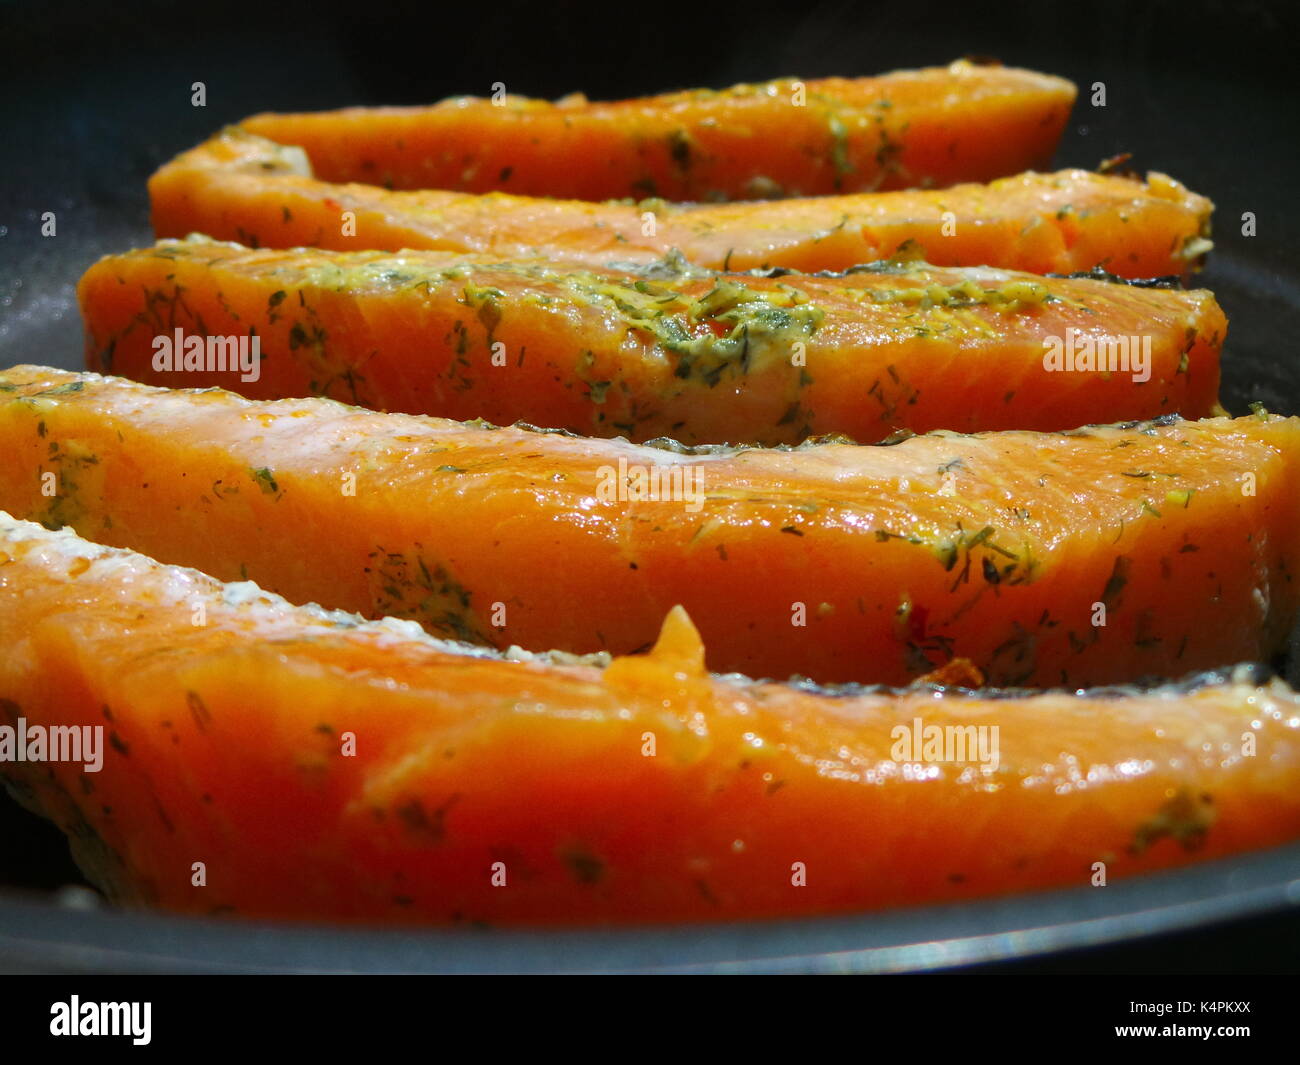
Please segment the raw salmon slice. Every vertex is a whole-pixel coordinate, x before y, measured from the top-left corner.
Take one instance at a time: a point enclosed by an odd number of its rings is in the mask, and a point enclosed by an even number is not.
[[[927,434],[889,446],[817,445],[783,449],[649,447],[534,430],[365,411],[317,398],[256,403],[223,391],[169,391],[96,375],[21,366],[0,375],[0,506],[14,514],[230,579],[248,577],[296,601],[417,620],[432,631],[492,645],[624,653],[649,646],[670,607],[684,604],[704,635],[715,671],[901,684],[954,658],[968,658],[993,684],[1078,687],[1266,659],[1281,647],[1296,616],[1300,542],[1300,419],[1266,416],[1143,423],[1062,433]]]
[[[1249,668],[1157,690],[1004,695],[949,689],[823,691],[705,674],[703,646],[683,612],[673,612],[652,654],[600,664],[516,653],[507,658],[428,638],[414,625],[294,607],[247,584],[229,584],[0,516],[0,722],[14,745],[63,728],[61,753],[80,762],[0,761],[13,793],[67,831],[80,864],[114,901],[194,913],[276,918],[456,923],[710,920],[821,914],[1058,886],[1083,886],[1286,841],[1300,835],[1300,699],[1280,682],[1264,683]]]
[[[721,90],[694,90],[613,102],[590,102],[578,94],[555,103],[500,93],[493,98],[458,97],[427,107],[352,108],[324,113],[257,115],[241,123],[252,133],[305,149],[318,176],[330,182],[360,181],[399,189],[439,188],[593,200],[653,196],[677,200],[735,200],[948,185],[961,181],[980,181],[1048,165],[1076,97],[1075,85],[1063,79],[1024,70],[957,61],[951,65],[864,78],[782,79]]]
[[[1041,277],[983,268],[943,268],[891,261],[842,276],[714,274],[669,263],[645,273],[595,270],[450,252],[255,251],[198,238],[107,257],[88,270],[79,287],[89,368],[155,384],[183,387],[222,385],[255,399],[323,395],[375,409],[562,427],[583,434],[644,440],[668,434],[686,443],[731,441],[776,445],[830,432],[873,443],[901,430],[1066,429],[1100,421],[1215,414],[1225,317],[1211,294]],[[199,358],[204,335],[244,347],[244,360]]]
[[[368,184],[334,184],[314,178],[305,153],[233,127],[162,167],[149,181],[156,236],[181,238],[195,232],[256,247],[289,248],[308,245],[337,250],[426,249],[485,253],[505,259],[538,257],[587,265],[654,262],[674,248],[699,267],[727,270],[779,267],[808,271],[839,270],[887,257],[911,241],[931,264],[949,266],[986,265],[1039,273],[1088,271],[1099,265],[1126,278],[1187,274],[1206,252],[1211,202],[1163,174],[1151,173],[1146,180],[1070,169],[1051,174],[1026,173],[985,184],[963,184],[944,190],[913,190],[752,203],[674,206],[660,201],[598,203],[447,191],[391,191]]]

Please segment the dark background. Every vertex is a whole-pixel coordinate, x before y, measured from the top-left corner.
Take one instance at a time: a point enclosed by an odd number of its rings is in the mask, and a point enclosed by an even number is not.
[[[977,55],[1068,76],[1081,93],[1056,162],[1089,167],[1118,152],[1133,152],[1132,166],[1165,171],[1216,201],[1215,250],[1200,283],[1215,290],[1231,321],[1224,363],[1224,401],[1235,414],[1256,398],[1280,413],[1300,413],[1300,383],[1293,340],[1300,331],[1300,215],[1294,203],[1300,157],[1297,76],[1300,6],[1292,2],[969,2],[654,4],[512,2],[355,4],[335,9],[323,0],[229,4],[0,2],[0,167],[0,366],[23,362],[79,367],[82,349],[72,285],[95,257],[150,241],[145,179],[162,162],[228,123],[258,111],[322,109],[357,104],[420,103],[455,94],[487,95],[498,80],[514,93],[553,98],[579,89],[595,100],[790,75],[863,75]],[[1053,971],[1296,971],[1300,954],[1300,923],[1293,916],[1268,916],[1213,930],[1065,957],[1049,963]],[[59,833],[0,799],[0,883],[46,889],[79,880]],[[56,212],[57,237],[40,236],[40,215]],[[206,83],[207,107],[191,107],[191,84]],[[1241,214],[1255,212],[1258,236],[1241,236]],[[1090,106],[1091,86],[1106,85],[1107,107]]]

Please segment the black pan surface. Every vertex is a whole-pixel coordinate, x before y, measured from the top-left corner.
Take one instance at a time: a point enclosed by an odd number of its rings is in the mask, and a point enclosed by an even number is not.
[[[1300,12],[1285,0],[1056,3],[817,2],[651,11],[606,3],[366,4],[333,14],[322,4],[94,4],[0,0],[0,39],[6,41],[0,175],[0,366],[27,361],[80,369],[83,350],[72,285],[97,256],[150,241],[145,179],[159,164],[229,122],[258,111],[422,102],[460,93],[487,94],[498,80],[513,92],[552,98],[577,89],[600,99],[773,77],[865,74],[979,54],[1071,77],[1081,94],[1056,163],[1089,167],[1120,152],[1133,152],[1133,167],[1166,171],[1216,201],[1215,250],[1199,283],[1214,290],[1231,321],[1224,362],[1224,403],[1237,414],[1255,400],[1280,413],[1300,413],[1300,367],[1291,344],[1300,331],[1300,223],[1293,201],[1300,151],[1293,62]],[[826,920],[569,932],[400,932],[191,920],[86,907],[87,893],[50,894],[61,886],[83,884],[59,832],[0,798],[0,971],[839,971],[898,972],[982,965],[1008,969],[1296,971],[1300,942],[1300,845],[1108,886]],[[206,83],[207,107],[190,106],[195,81]],[[41,235],[42,215],[53,211],[57,235]],[[1089,103],[1097,82],[1106,86],[1106,107]],[[1256,236],[1242,234],[1243,213],[1255,216]]]

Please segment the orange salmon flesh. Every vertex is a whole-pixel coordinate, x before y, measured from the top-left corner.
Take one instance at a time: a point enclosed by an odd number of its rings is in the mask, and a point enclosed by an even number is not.
[[[1300,840],[1300,695],[1268,672],[1300,619],[1300,417],[1226,417],[1218,396],[1227,318],[1211,292],[1186,286],[1209,252],[1213,203],[1166,174],[1048,168],[1077,94],[1070,81],[1021,69],[964,62],[862,78],[787,79],[613,101],[454,97],[431,105],[252,116],[166,162],[147,183],[156,243],[99,259],[77,285],[88,373],[21,364],[0,375],[0,783],[67,834],[76,862],[113,903],[195,915],[407,925],[540,927],[812,917],[1097,884]]]
[[[672,612],[652,654],[600,664],[521,654],[510,660],[430,639],[414,626],[294,607],[247,584],[233,585],[0,516],[0,681],[0,726],[24,734],[61,727],[90,737],[79,762],[0,761],[12,791],[68,832],[80,863],[115,901],[198,914],[350,921],[550,924],[814,915],[1097,882],[1279,843],[1300,835],[1300,699],[1280,683],[1262,684],[1248,670],[1175,689],[1002,697],[950,689],[827,692],[706,674],[701,641],[683,612]]]
[[[961,184],[945,190],[909,190],[734,204],[672,205],[659,200],[632,203],[542,199],[499,193],[479,195],[452,191],[391,191],[367,184],[335,184],[314,178],[306,153],[232,127],[163,166],[148,182],[156,236],[181,239],[194,232],[255,247],[395,251],[411,249],[481,252],[506,259],[541,258],[590,266],[654,262],[676,248],[694,265],[718,271],[781,267],[804,271],[839,270],[893,256],[901,246],[915,246],[927,261],[940,266],[992,266],[1043,274],[1088,271],[1098,266],[1127,279],[1188,274],[1207,251],[1211,202],[1163,174],[1151,173],[1146,180],[1074,170],[1043,174],[1030,172],[984,184]]]
[[[507,94],[488,99],[459,96],[428,107],[351,108],[323,113],[257,115],[241,123],[249,131],[278,142],[303,147],[323,181],[357,181],[398,189],[437,188],[593,200],[654,196],[675,200],[739,200],[948,185],[963,181],[982,181],[1048,165],[1077,94],[1071,82],[1030,71],[958,61],[951,65],[864,78],[789,79],[602,103],[574,95],[555,103]]]
[[[650,646],[668,609],[683,604],[703,634],[714,671],[900,684],[958,657],[970,660],[994,685],[1082,687],[1266,659],[1281,648],[1297,613],[1300,560],[1300,419],[1262,416],[1148,423],[1057,433],[926,434],[888,446],[807,445],[792,449],[656,446],[369,411],[318,399],[253,402],[222,391],[170,391],[88,374],[19,366],[0,375],[0,509],[229,580],[248,577],[294,601],[416,620],[433,632],[491,645],[624,654]]]
[[[670,262],[653,271],[586,270],[535,260],[502,262],[481,253],[257,251],[197,238],[107,257],[88,270],[79,287],[88,365],[94,370],[170,387],[222,386],[259,399],[320,395],[375,409],[508,423],[520,420],[594,436],[672,437],[688,444],[728,441],[777,446],[833,432],[867,444],[904,430],[1072,429],[1085,424],[1179,414],[1195,418],[1215,414],[1226,319],[1210,292],[1144,288],[1088,279],[1053,279],[981,267],[961,269],[891,261],[835,277],[719,275]],[[244,360],[185,357],[183,343],[210,335],[245,348]]]

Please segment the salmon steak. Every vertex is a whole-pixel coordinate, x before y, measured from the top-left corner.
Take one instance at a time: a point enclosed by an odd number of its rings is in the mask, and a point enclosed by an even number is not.
[[[946,268],[889,260],[838,276],[717,274],[670,260],[640,271],[590,269],[456,252],[344,252],[260,250],[195,237],[104,258],[88,270],[78,287],[90,369],[172,387],[222,386],[261,399],[320,395],[380,410],[509,423],[521,420],[589,435],[779,445],[833,432],[867,444],[901,431],[1061,430],[1104,421],[1148,419],[1175,412],[1194,419],[1216,413],[1225,316],[1210,293],[1133,286],[1090,279],[1047,278],[987,268]],[[231,348],[229,358],[207,360],[208,336]]]
[[[747,203],[680,205],[659,200],[594,202],[438,190],[400,191],[359,183],[335,184],[315,177],[306,153],[232,126],[161,167],[148,181],[154,229],[159,238],[183,238],[194,232],[255,247],[398,251],[406,249],[482,252],[505,259],[536,258],[593,266],[651,263],[675,249],[698,267],[728,271],[782,267],[805,271],[838,270],[894,256],[900,247],[914,246],[927,261],[937,266],[991,266],[1043,274],[1089,271],[1098,266],[1125,279],[1183,275],[1195,269],[1207,251],[1211,202],[1166,175],[1153,172],[1145,179],[1071,169],[1047,174],[1028,172],[982,184],[962,184],[940,190],[905,190]]]
[[[22,364],[0,375],[0,786],[66,835],[75,862],[112,905],[186,915],[416,928],[560,928],[804,919],[1098,886],[1300,841],[1300,694],[1280,677],[1300,628],[1300,416],[1228,415],[1220,401],[1225,309],[1193,281],[1211,250],[1212,200],[1159,170],[1051,168],[1078,92],[1070,80],[990,62],[965,61],[868,77],[788,78],[614,100],[534,99],[501,82],[428,105],[252,115],[168,160],[147,181],[153,244],[102,256],[78,282],[86,372]]]
[[[457,97],[426,107],[351,108],[323,113],[256,115],[241,124],[252,133],[305,150],[323,181],[367,183],[397,189],[435,188],[594,200],[655,196],[681,201],[760,199],[917,187],[941,187],[964,181],[984,181],[1048,164],[1077,95],[1072,82],[1031,71],[959,61],[951,65],[861,78],[781,79],[720,90],[699,89],[615,102],[591,102],[578,93],[555,103],[506,94],[502,84],[492,98]]]
[[[433,633],[490,645],[625,654],[650,646],[667,611],[680,603],[703,633],[714,671],[899,685],[957,658],[967,659],[995,685],[1084,687],[1266,659],[1280,650],[1296,617],[1300,563],[1300,419],[1271,416],[1144,422],[1058,433],[927,434],[876,447],[813,442],[794,448],[647,446],[541,430],[373,412],[320,399],[250,401],[220,390],[167,390],[96,375],[20,366],[0,375],[0,509],[229,580],[249,578],[295,602],[414,619]]]
[[[0,515],[0,709],[0,738],[82,759],[0,761],[10,792],[65,830],[80,864],[114,901],[197,914],[346,921],[546,924],[800,916],[968,898],[1006,891],[1091,884],[1282,842],[1300,836],[1300,698],[1247,667],[1174,686],[1073,693],[984,693],[926,685],[903,691],[782,685],[707,674],[701,640],[683,611],[671,612],[650,654],[610,660],[482,651],[434,639],[412,624],[293,606],[250,583],[231,584]]]

